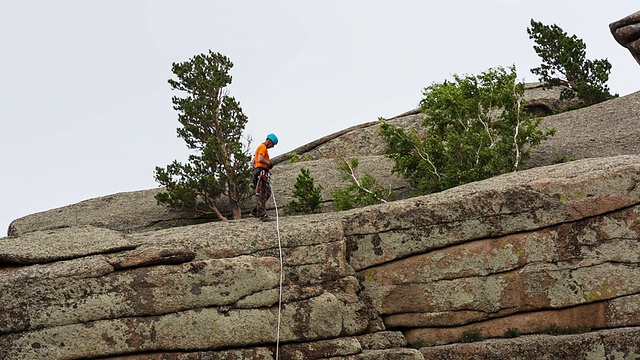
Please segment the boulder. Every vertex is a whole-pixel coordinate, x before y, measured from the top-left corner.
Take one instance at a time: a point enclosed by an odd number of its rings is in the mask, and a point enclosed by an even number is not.
[[[348,236],[349,262],[357,271],[384,263],[391,259],[402,258],[465,242],[539,229],[557,224],[580,220],[586,217],[595,216],[632,206],[638,202],[640,195],[636,186],[638,179],[636,173],[640,165],[637,156],[621,156],[612,158],[600,158],[577,161],[557,166],[539,168],[497,176],[488,181],[482,181],[464,185],[438,193],[377,206],[364,211],[354,212],[346,223],[345,231]]]
[[[81,226],[77,227],[63,228],[55,232],[51,231],[39,231],[28,233],[21,237],[9,237],[0,239],[0,245],[3,250],[0,256],[0,263],[4,262],[27,265],[72,259],[98,253],[115,252],[135,248],[136,246],[126,239],[123,234],[117,231],[91,226]]]
[[[609,26],[615,40],[621,45],[628,49],[639,64],[640,64],[640,11],[637,12],[610,24]]]
[[[524,168],[531,168],[587,158],[605,157],[629,154],[640,154],[640,144],[637,140],[640,136],[640,127],[637,122],[640,117],[640,91],[631,94],[580,109],[545,117],[541,124],[544,128],[556,128],[556,134],[542,143],[532,151],[530,160],[525,164]]]
[[[87,200],[60,208],[33,214],[15,220],[9,225],[8,236],[17,236],[36,231],[57,229],[71,227],[90,226],[126,232],[148,229],[157,229],[175,226],[180,226],[203,222],[203,220],[194,219],[194,215],[186,212],[172,210],[163,205],[157,203],[154,196],[163,189],[146,190],[120,193]]]

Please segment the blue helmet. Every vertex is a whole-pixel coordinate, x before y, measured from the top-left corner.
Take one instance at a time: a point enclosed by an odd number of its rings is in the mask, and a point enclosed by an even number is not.
[[[268,135],[267,134],[267,139],[271,140],[275,146],[276,145],[278,144],[278,139],[276,135],[272,133]]]

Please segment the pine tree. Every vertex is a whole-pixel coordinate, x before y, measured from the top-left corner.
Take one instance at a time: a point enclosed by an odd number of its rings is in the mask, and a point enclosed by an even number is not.
[[[532,74],[539,75],[539,81],[546,82],[551,86],[564,85],[569,87],[561,93],[561,99],[569,99],[578,98],[581,103],[579,107],[589,106],[619,96],[611,94],[607,84],[612,65],[605,59],[590,60],[586,58],[586,44],[575,35],[570,36],[562,29],[555,24],[550,26],[537,22],[532,19],[531,26],[527,31],[529,38],[535,41],[534,50],[542,60],[541,66],[531,69]]]
[[[320,212],[322,205],[322,198],[321,194],[322,186],[314,184],[314,179],[310,174],[310,170],[306,168],[301,168],[300,173],[297,177],[294,186],[293,196],[294,200],[290,201],[285,207],[285,212],[288,214],[293,214],[300,213],[307,214]]]
[[[228,94],[227,87],[232,81],[229,71],[234,66],[227,57],[209,50],[208,54],[197,55],[185,62],[172,64],[172,71],[177,78],[167,80],[173,89],[186,93],[185,97],[173,96],[172,101],[182,127],[177,129],[178,134],[195,153],[190,155],[186,164],[175,161],[165,168],[155,167],[155,180],[166,188],[155,197],[160,202],[175,208],[184,208],[193,210],[198,213],[213,214],[222,220],[227,220],[220,210],[218,204],[220,196],[226,196],[231,204],[233,219],[241,218],[241,207],[243,200],[250,196],[250,162],[249,143],[243,144],[242,136],[247,120],[238,102]]]

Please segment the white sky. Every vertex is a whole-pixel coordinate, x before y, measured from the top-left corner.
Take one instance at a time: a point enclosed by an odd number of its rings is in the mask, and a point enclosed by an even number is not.
[[[528,70],[541,64],[526,33],[531,18],[549,25],[554,24],[586,41],[588,59],[607,58],[613,66],[609,83],[612,92],[625,95],[639,90],[640,67],[626,49],[617,44],[609,32],[608,24],[639,10],[638,2],[626,0],[545,0],[529,1],[507,0],[460,1],[398,0],[391,1],[369,0],[207,0],[125,0],[25,0],[0,2],[0,172],[0,236],[4,236],[12,219],[104,195],[158,187],[153,178],[154,166],[165,166],[175,159],[186,161],[187,151],[183,141],[176,136],[177,116],[170,99],[175,94],[166,81],[172,76],[170,63],[184,61],[210,49],[228,56],[234,64],[231,91],[250,120],[245,133],[253,138],[254,148],[270,131],[277,134],[281,143],[270,151],[272,157],[349,126],[397,115],[416,107],[426,86],[449,78],[453,74],[477,74],[491,67],[516,65],[520,79],[529,82],[538,80]]]

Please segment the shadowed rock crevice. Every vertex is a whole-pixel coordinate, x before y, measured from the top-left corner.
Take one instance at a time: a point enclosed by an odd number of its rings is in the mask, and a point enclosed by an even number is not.
[[[599,359],[632,359],[640,350],[640,346],[636,340],[638,336],[639,330],[635,328],[624,328],[612,330],[606,330],[578,336],[563,336],[543,335],[525,336],[514,339],[499,339],[467,344],[460,344],[426,348],[419,349],[426,360],[432,360],[452,358],[465,360],[476,359],[507,359],[511,358],[532,359],[540,358],[557,359],[574,359],[581,358],[586,359],[590,358]]]
[[[539,334],[544,333],[554,328],[567,329],[567,331],[582,329],[588,330],[625,328],[625,326],[617,326],[614,321],[607,320],[607,314],[617,307],[616,300],[608,300],[558,309],[534,311],[478,321],[471,322],[460,326],[452,327],[434,327],[416,328],[403,331],[409,344],[415,343],[432,344],[441,344],[459,341],[464,332],[474,329],[481,331],[485,338],[502,338],[508,327],[518,329],[521,334]],[[633,295],[634,300],[638,299],[638,295]],[[636,327],[639,321],[633,321]]]

